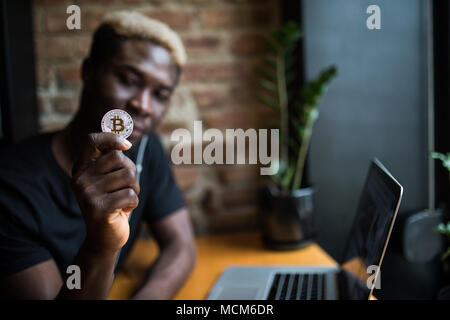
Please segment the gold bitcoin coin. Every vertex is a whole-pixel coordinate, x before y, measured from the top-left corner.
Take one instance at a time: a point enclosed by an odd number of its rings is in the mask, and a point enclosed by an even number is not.
[[[119,109],[114,109],[107,112],[103,117],[101,123],[101,127],[103,132],[112,132],[126,139],[130,136],[133,130],[133,122],[132,118],[128,113],[123,110]]]

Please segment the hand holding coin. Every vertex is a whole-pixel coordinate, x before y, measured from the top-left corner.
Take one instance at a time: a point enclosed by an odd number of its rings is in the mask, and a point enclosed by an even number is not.
[[[72,171],[72,186],[86,224],[86,241],[91,250],[99,253],[119,250],[126,242],[129,236],[129,214],[139,203],[138,196],[140,189],[136,176],[136,165],[122,153],[132,146],[124,137],[132,131],[132,119],[130,131],[130,121],[115,110],[111,110],[103,117],[114,120],[105,121],[108,132],[96,133],[89,134],[81,154]],[[117,113],[111,115],[113,111]]]

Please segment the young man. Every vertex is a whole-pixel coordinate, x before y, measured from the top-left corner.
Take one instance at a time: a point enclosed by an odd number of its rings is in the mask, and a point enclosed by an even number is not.
[[[180,38],[164,24],[134,12],[121,11],[109,14],[95,32],[90,53],[81,66],[83,85],[79,110],[67,127],[58,132],[39,135],[2,152],[0,163],[0,290],[2,297],[32,299],[106,299],[113,280],[115,264],[120,252],[119,267],[124,260],[136,239],[140,223],[147,222],[160,248],[159,257],[149,270],[145,280],[132,298],[139,299],[171,299],[185,281],[192,270],[195,260],[195,246],[189,218],[181,193],[172,176],[169,161],[156,134],[152,132],[166,112],[172,94],[177,84],[186,55]],[[112,133],[102,133],[100,125],[103,114],[112,109],[123,109],[133,117],[134,129],[128,141]],[[81,289],[68,289],[66,283],[68,265],[77,265],[81,272]],[[139,147],[147,139],[146,143],[139,182],[135,163]]]

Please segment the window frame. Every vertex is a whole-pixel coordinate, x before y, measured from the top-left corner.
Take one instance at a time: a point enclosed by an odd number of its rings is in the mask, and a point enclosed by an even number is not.
[[[1,128],[0,145],[12,144],[24,139],[37,133],[39,129],[35,71],[35,63],[32,10],[32,4],[30,0],[17,0],[13,1],[0,1],[0,63],[1,67],[4,71],[0,76],[0,98]]]

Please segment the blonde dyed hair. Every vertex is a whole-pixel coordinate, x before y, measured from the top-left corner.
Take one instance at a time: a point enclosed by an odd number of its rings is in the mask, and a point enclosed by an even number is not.
[[[177,65],[181,67],[186,63],[187,57],[183,44],[178,34],[165,24],[157,20],[148,17],[138,12],[125,10],[108,13],[104,16],[102,23],[111,27],[118,34],[125,37],[137,37],[154,41],[161,44],[168,49]]]

